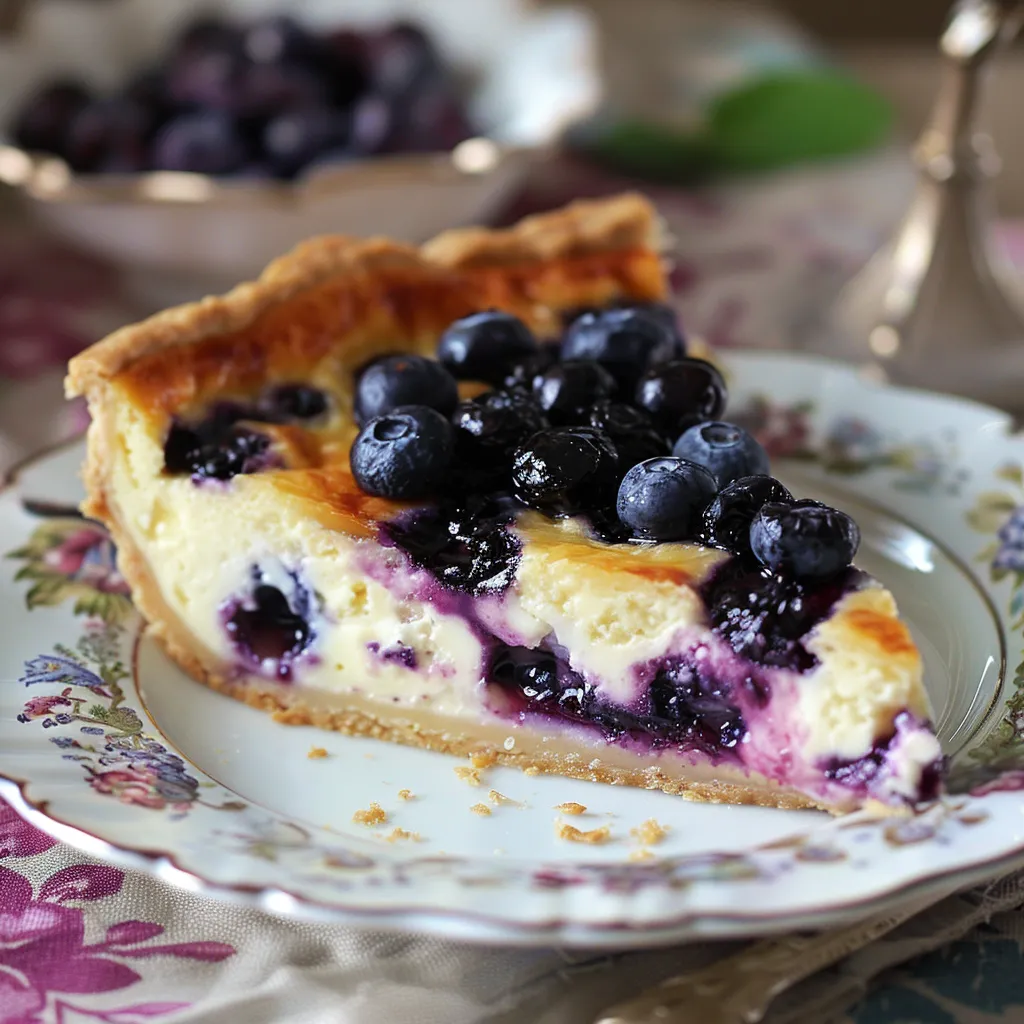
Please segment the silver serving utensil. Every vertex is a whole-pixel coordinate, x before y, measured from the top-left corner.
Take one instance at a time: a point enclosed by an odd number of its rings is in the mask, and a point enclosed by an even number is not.
[[[910,208],[892,239],[841,292],[824,325],[819,324],[804,342],[809,348],[859,364],[890,381],[958,393],[1015,411],[1024,409],[1024,315],[1004,287],[998,262],[989,245],[988,180],[1000,167],[991,139],[979,126],[982,87],[995,55],[1017,34],[1024,19],[1024,5],[1017,0],[964,0],[955,4],[940,42],[944,76],[932,115],[912,152],[920,180]]]

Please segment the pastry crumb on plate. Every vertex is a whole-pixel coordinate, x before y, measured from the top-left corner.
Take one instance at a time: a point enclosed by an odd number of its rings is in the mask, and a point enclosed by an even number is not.
[[[420,842],[421,838],[420,834],[414,831],[410,831],[396,826],[385,838],[387,842],[392,843],[402,840],[410,840],[416,842]]]
[[[611,828],[606,825],[599,828],[584,831],[564,822],[556,821],[556,833],[559,838],[567,841],[591,845],[599,845],[608,842],[611,838]]]
[[[651,818],[644,821],[641,825],[630,830],[630,835],[637,839],[645,846],[654,845],[661,842],[668,834],[669,828],[660,824],[656,819]]]
[[[586,806],[582,804],[570,801],[555,806],[554,809],[568,815],[577,816],[584,814],[587,810]]]
[[[415,794],[410,789],[404,788],[399,790],[397,796],[404,801],[410,801],[415,799]]]
[[[329,755],[325,747],[314,746],[310,748],[307,754],[307,758],[311,760],[326,759]]]
[[[372,825],[377,825],[384,824],[388,819],[387,813],[377,802],[371,802],[369,808],[357,810],[353,815],[352,821],[357,824]]]
[[[488,794],[488,798],[494,805],[505,805],[522,806],[520,802],[504,795],[495,789],[491,789]]]
[[[492,813],[491,809],[485,804],[481,802],[475,804],[470,807],[471,812],[480,816],[490,816]]]
[[[472,786],[479,786],[481,782],[481,773],[482,769],[478,767],[460,765],[455,767],[454,771],[456,775],[460,780],[465,781]]]

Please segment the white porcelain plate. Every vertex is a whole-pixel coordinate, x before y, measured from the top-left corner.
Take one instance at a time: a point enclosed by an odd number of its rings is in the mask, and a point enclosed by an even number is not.
[[[783,355],[730,356],[732,415],[753,425],[774,456],[776,470],[793,489],[849,509],[863,528],[860,564],[892,588],[924,653],[937,726],[953,767],[951,796],[911,817],[878,819],[695,804],[662,794],[488,768],[478,789],[453,771],[460,762],[440,755],[288,726],[192,682],[143,637],[103,532],[66,512],[77,499],[78,446],[28,465],[0,498],[0,543],[9,553],[0,594],[0,792],[35,824],[67,843],[180,885],[301,917],[420,930],[473,940],[627,946],[706,936],[764,933],[861,916],[924,888],[980,878],[1024,857],[1024,444],[1000,412],[946,397],[874,386],[832,363]],[[584,847],[556,837],[557,804],[585,804],[587,813],[569,820],[583,830],[609,825],[611,842]],[[634,830],[652,818],[670,830],[644,860]],[[381,825],[354,824],[352,814],[375,803],[388,815]],[[511,801],[492,803],[492,788]]]

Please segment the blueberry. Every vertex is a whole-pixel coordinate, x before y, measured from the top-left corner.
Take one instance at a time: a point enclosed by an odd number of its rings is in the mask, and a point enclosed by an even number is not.
[[[631,467],[644,460],[668,454],[669,449],[667,442],[653,429],[650,417],[643,411],[631,406],[605,399],[596,403],[589,412],[589,425],[606,433],[615,445],[620,457],[620,468],[624,475]]]
[[[532,389],[534,379],[556,364],[559,359],[559,342],[552,343],[548,342],[540,345],[536,352],[525,356],[509,365],[502,383],[505,388],[523,387],[527,389]]]
[[[658,430],[670,437],[677,437],[683,430],[697,422],[717,419],[724,410],[726,398],[725,382],[717,369],[705,361],[689,357],[675,360],[653,368],[644,375],[637,386],[635,394],[636,404],[650,413]]]
[[[451,324],[442,336],[437,349],[438,358],[456,378],[483,381],[497,385],[501,383],[512,365],[526,356],[537,354],[538,343],[524,323],[512,314],[492,310],[470,315]]]
[[[678,313],[670,304],[662,302],[649,302],[640,306],[647,314],[659,320],[667,329],[671,331],[675,339],[675,349],[671,358],[680,358],[686,355],[687,347],[686,340],[681,327]]]
[[[306,61],[317,56],[316,40],[288,15],[272,15],[257,20],[242,33],[241,46],[247,58],[257,64],[271,64]]]
[[[461,402],[451,417],[457,433],[457,442],[474,463],[503,464],[516,448],[528,437],[549,426],[548,421],[530,394],[520,389],[487,392],[473,399]]]
[[[803,500],[791,503],[772,502],[763,505],[750,525],[750,544],[753,554],[764,567],[781,576],[818,579],[830,577],[849,566],[859,545],[860,535],[857,525],[847,514],[814,501]]]
[[[182,115],[170,121],[160,130],[153,144],[152,161],[156,169],[215,175],[227,174],[238,170],[246,160],[247,154],[245,145],[239,133],[237,123],[228,115],[214,111]]]
[[[740,427],[730,423],[718,421],[709,421],[691,426],[677,440],[673,448],[673,454],[705,466],[715,477],[719,487],[724,487],[739,477],[768,474],[770,468],[768,455],[759,443]]]
[[[260,662],[270,659],[279,661],[302,652],[312,639],[310,625],[306,618],[292,609],[286,597],[278,588],[265,584],[260,584],[254,588],[251,599],[234,611],[224,625],[232,640],[246,653]]]
[[[270,449],[271,439],[264,433],[239,425],[237,421],[245,417],[247,410],[237,404],[224,402],[213,408],[206,419],[197,424],[189,425],[176,421],[172,424],[164,445],[165,470],[172,475],[189,474],[196,483],[207,479],[226,480],[238,475],[254,473],[279,463]]]
[[[270,119],[262,130],[262,151],[276,173],[282,177],[290,177],[296,174],[321,154],[341,148],[348,140],[350,132],[350,119],[346,113],[322,104],[294,110],[287,110]]]
[[[427,497],[438,492],[443,483],[451,460],[454,445],[451,425],[438,411],[423,405],[407,405],[368,420],[354,442],[350,453],[351,468],[356,481],[365,493],[386,498],[412,500]]]
[[[68,80],[54,81],[30,95],[17,113],[12,129],[12,136],[17,145],[27,150],[47,152],[64,155],[70,127],[75,118],[89,103],[89,94],[81,84]]]
[[[145,169],[147,162],[147,143],[153,127],[153,114],[140,104],[124,98],[115,98],[93,101],[83,108],[71,122],[64,150],[65,157],[75,171],[86,172],[134,173]]]
[[[472,594],[499,593],[514,583],[522,546],[508,526],[514,517],[514,502],[477,496],[452,502],[441,502],[408,515],[396,517],[383,528],[393,542],[407,553],[415,564],[427,569],[448,588]]]
[[[400,22],[370,38],[369,51],[371,73],[374,85],[386,94],[394,96],[406,96],[438,70],[441,61],[428,35],[417,26],[410,23]]]
[[[355,419],[361,426],[370,419],[387,413],[400,406],[412,405],[427,406],[446,416],[450,415],[458,402],[457,384],[449,372],[436,361],[417,355],[402,354],[384,357],[370,364],[362,373],[357,383],[354,404]]]
[[[664,456],[646,460],[631,468],[625,475],[619,488],[616,507],[620,519],[640,538],[658,541],[686,540],[696,536],[704,511],[716,495],[715,479],[701,466],[673,456]]]
[[[767,474],[739,477],[720,490],[714,501],[709,505],[704,514],[701,538],[707,544],[739,554],[749,553],[751,522],[762,506],[769,502],[787,504],[793,501],[792,494],[777,480]]]
[[[662,319],[641,307],[625,307],[582,314],[569,325],[562,342],[561,355],[563,360],[595,360],[610,372],[627,395],[631,394],[641,376],[651,365],[672,359],[678,352],[675,334]]]
[[[328,410],[328,399],[322,390],[307,385],[295,383],[278,385],[261,396],[257,403],[256,415],[274,420],[306,420],[316,418]]]
[[[542,410],[554,424],[569,424],[586,422],[591,408],[595,403],[612,395],[616,388],[616,382],[609,372],[596,362],[579,360],[557,364],[535,378],[533,384],[534,393]]]
[[[616,487],[620,478],[618,455],[609,437],[590,427],[562,427],[539,432],[531,437],[516,451],[513,462],[513,483],[517,497],[526,504],[550,515],[572,515],[605,508],[614,503]]]

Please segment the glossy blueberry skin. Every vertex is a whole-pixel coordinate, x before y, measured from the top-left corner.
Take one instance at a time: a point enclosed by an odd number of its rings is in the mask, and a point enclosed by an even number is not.
[[[708,421],[690,427],[677,440],[673,448],[673,455],[703,465],[714,476],[720,488],[741,477],[769,474],[770,465],[769,457],[761,445],[743,429],[733,424],[720,421]]]
[[[549,426],[548,420],[530,394],[522,389],[489,391],[472,399],[459,403],[451,417],[457,432],[457,441],[482,458],[489,459],[510,455],[525,439]]]
[[[354,414],[357,424],[362,425],[374,417],[386,414],[401,406],[416,405],[433,408],[445,416],[450,416],[458,402],[457,384],[449,372],[436,361],[418,355],[401,354],[384,357],[373,362],[363,371],[358,380],[354,400]]]
[[[588,422],[590,410],[596,403],[611,396],[616,389],[616,382],[609,372],[596,362],[583,360],[558,363],[534,379],[533,392],[540,407],[553,424],[564,425]]]
[[[504,387],[509,388],[521,387],[528,389],[532,389],[535,378],[542,374],[557,363],[559,359],[559,343],[544,342],[535,352],[520,359],[510,365],[502,382]]]
[[[704,510],[714,498],[717,490],[714,479],[703,467],[671,455],[646,460],[632,467],[625,475],[619,487],[616,508],[620,519],[638,538],[657,541],[675,541],[691,539],[697,535]]]
[[[676,438],[688,427],[698,422],[717,419],[724,411],[727,393],[724,379],[716,368],[704,360],[686,357],[652,368],[642,377],[635,390],[635,404],[650,413],[657,429],[670,438]]]
[[[268,121],[262,132],[262,149],[264,157],[277,175],[285,178],[293,176],[310,164],[322,154],[342,149],[348,143],[352,124],[348,115],[323,103],[298,109],[283,111]]]
[[[280,661],[300,653],[308,646],[311,638],[310,624],[302,614],[292,610],[285,595],[278,588],[265,584],[255,586],[250,602],[251,607],[239,607],[225,623],[229,638],[259,663],[269,659]]]
[[[615,445],[620,457],[620,470],[624,474],[633,466],[647,459],[669,454],[669,447],[664,438],[653,429],[650,418],[644,411],[628,405],[606,399],[596,403],[589,411],[589,425],[607,434]]]
[[[762,506],[769,502],[784,504],[793,503],[793,496],[779,481],[769,475],[754,475],[738,478],[722,488],[704,513],[700,539],[706,544],[738,554],[747,554],[750,550],[750,525]]]
[[[850,565],[860,543],[860,532],[852,518],[840,511],[810,500],[801,500],[788,504],[771,502],[763,505],[750,525],[750,546],[754,556],[764,567],[777,575],[799,579],[824,579],[834,576]]]
[[[524,503],[549,515],[573,515],[603,509],[613,504],[620,475],[618,453],[609,438],[593,428],[576,426],[549,429],[533,435],[516,451],[513,461],[512,479],[516,496]]]
[[[398,500],[415,500],[432,496],[443,486],[453,454],[454,444],[452,427],[446,418],[434,409],[419,404],[400,407],[368,421],[362,429],[353,444],[350,455],[351,468],[356,482],[366,494]]]
[[[199,113],[182,115],[170,121],[159,131],[153,144],[152,163],[155,169],[217,175],[226,174],[239,170],[245,162],[248,154],[247,149],[234,119],[226,114],[213,110]]]
[[[678,353],[678,344],[675,332],[667,325],[662,317],[642,307],[624,307],[584,313],[570,324],[562,341],[561,356],[563,360],[592,360],[601,364],[613,375],[625,394],[630,394],[645,371],[652,365],[670,360]]]
[[[512,314],[492,310],[470,315],[454,322],[443,334],[437,349],[437,358],[457,379],[483,381],[496,385],[500,384],[513,364],[527,356],[536,354],[538,347],[537,341],[524,323]]]
[[[165,470],[172,475],[189,473],[196,484],[205,480],[226,481],[238,475],[255,473],[274,464],[275,459],[270,450],[270,439],[266,434],[236,424],[230,414],[222,418],[211,420],[193,429],[177,422],[172,425],[164,446]]]

